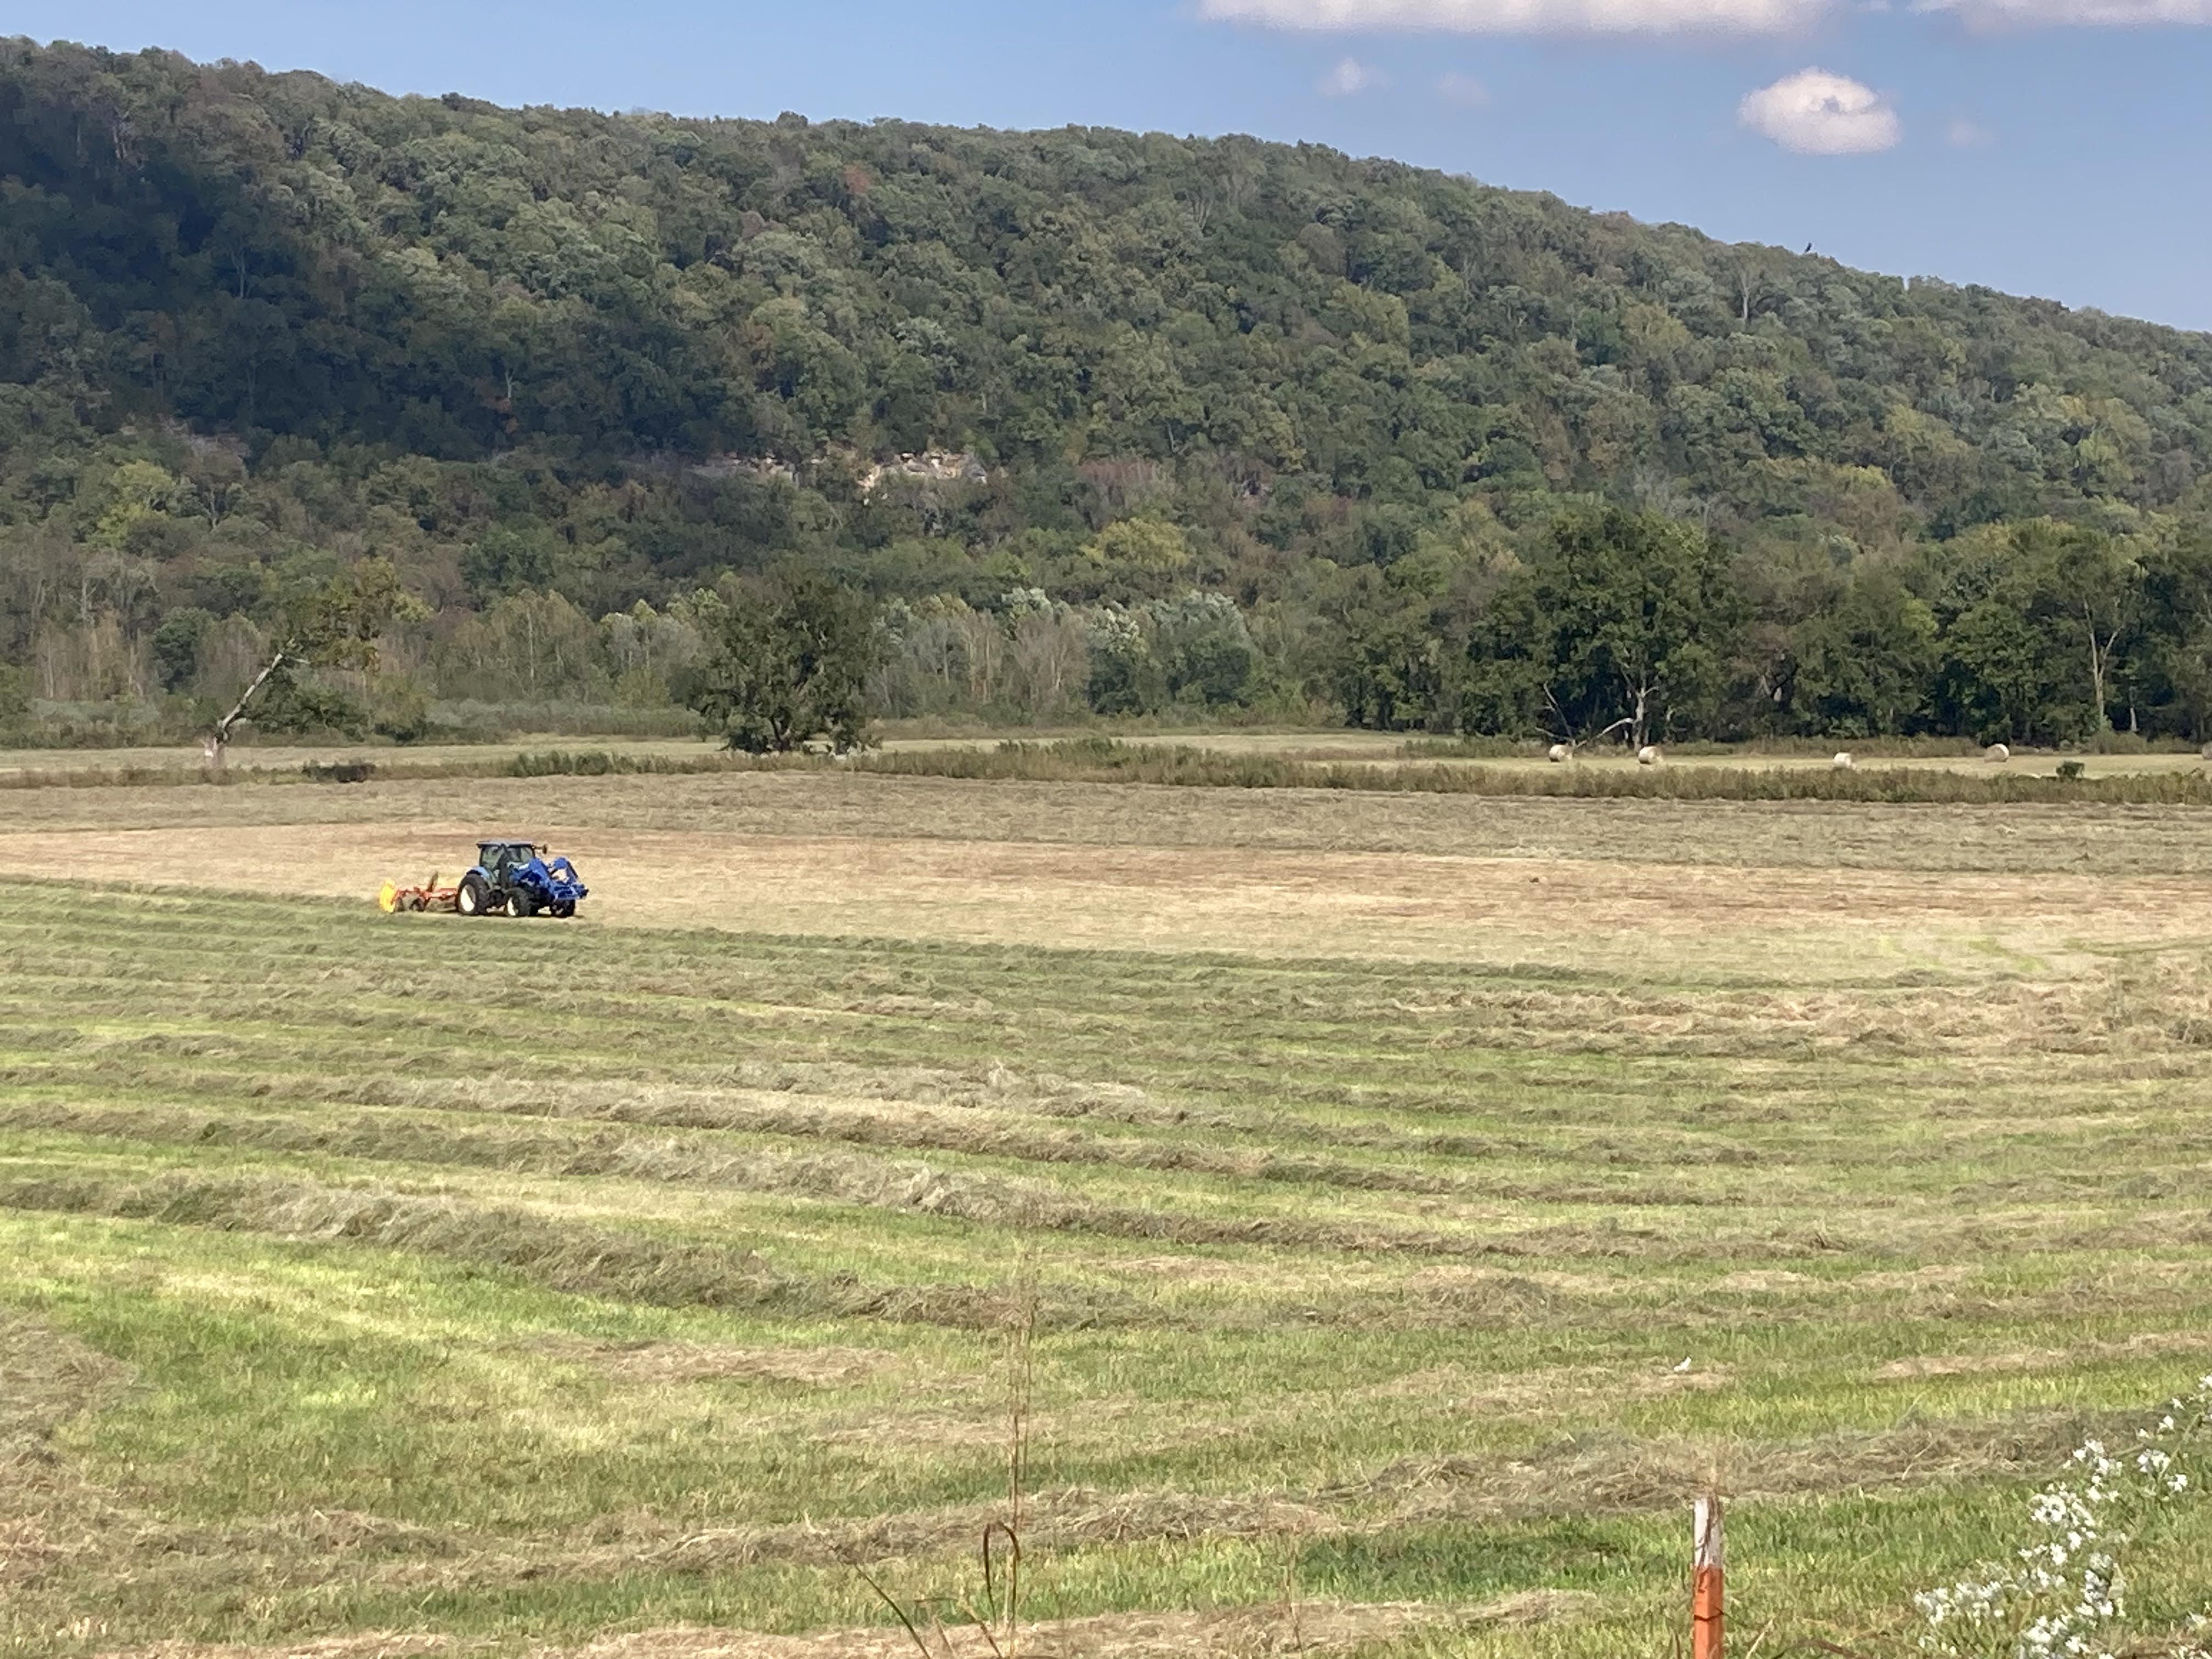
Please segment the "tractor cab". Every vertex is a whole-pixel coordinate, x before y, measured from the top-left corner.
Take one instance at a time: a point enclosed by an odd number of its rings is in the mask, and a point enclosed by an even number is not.
[[[479,866],[490,877],[495,886],[503,888],[514,873],[528,866],[538,856],[534,843],[527,842],[487,842],[479,844]]]

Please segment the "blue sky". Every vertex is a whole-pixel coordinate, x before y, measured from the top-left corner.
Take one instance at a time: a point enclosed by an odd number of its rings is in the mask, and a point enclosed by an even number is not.
[[[1996,287],[2196,328],[2212,329],[2212,0],[829,0],[781,4],[678,0],[504,4],[386,0],[373,8],[300,0],[17,0],[5,22],[10,32],[309,69],[404,93],[458,90],[494,100],[752,116],[897,117],[1005,128],[1086,124],[1322,142],[1738,238],[1820,250],[1855,265]]]

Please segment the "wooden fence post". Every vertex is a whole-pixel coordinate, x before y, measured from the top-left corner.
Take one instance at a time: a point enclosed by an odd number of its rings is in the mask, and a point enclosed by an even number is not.
[[[1718,1496],[1710,1494],[1696,1499],[1693,1522],[1692,1632],[1692,1659],[1723,1659],[1723,1553],[1722,1507]]]

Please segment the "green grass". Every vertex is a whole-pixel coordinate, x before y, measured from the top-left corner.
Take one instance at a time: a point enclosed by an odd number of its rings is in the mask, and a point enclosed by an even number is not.
[[[2085,1430],[2112,1431],[2206,1368],[2212,1265],[2202,1209],[2211,966],[2200,951],[2110,957],[2087,975],[2038,981],[2001,956],[1984,973],[1761,984],[1652,963],[1639,975],[465,924],[316,903],[22,884],[0,893],[0,1372],[19,1380],[0,1418],[39,1473],[0,1492],[7,1650],[65,1654],[162,1638],[270,1642],[372,1629],[447,1631],[502,1647],[697,1620],[797,1632],[884,1619],[854,1561],[911,1595],[974,1591],[972,1536],[1004,1487],[1000,1327],[1026,1274],[1038,1287],[1030,1611],[1042,1616],[1328,1597],[1468,1606],[1532,1589],[1587,1593],[1550,1623],[1413,1638],[1392,1651],[1595,1656],[1664,1651],[1677,1615],[1686,1498],[1711,1475],[1738,1493],[1731,1565],[1741,1629],[1879,1642],[1916,1589],[2010,1546],[2020,1500]],[[2212,1532],[2173,1545],[2201,1581]]]

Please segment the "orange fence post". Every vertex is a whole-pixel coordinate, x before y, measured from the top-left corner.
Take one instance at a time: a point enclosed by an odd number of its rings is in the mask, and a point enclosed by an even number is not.
[[[1693,1522],[1692,1629],[1692,1659],[1723,1659],[1723,1556],[1722,1506],[1717,1495],[1708,1495],[1696,1499]]]

